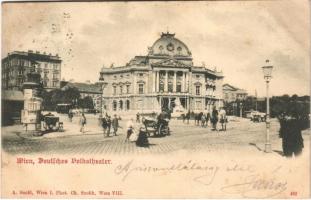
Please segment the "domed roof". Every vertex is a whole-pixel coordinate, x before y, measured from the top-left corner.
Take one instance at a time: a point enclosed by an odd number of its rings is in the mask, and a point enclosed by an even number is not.
[[[157,40],[155,42],[149,50],[149,55],[161,55],[174,56],[191,57],[191,53],[188,48],[183,42],[176,38],[175,39],[175,34],[173,34],[166,32],[168,33],[162,33],[161,37]]]

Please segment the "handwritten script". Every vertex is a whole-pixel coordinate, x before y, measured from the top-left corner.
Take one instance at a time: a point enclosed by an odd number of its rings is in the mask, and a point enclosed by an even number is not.
[[[234,162],[227,165],[226,166],[213,164],[205,161],[200,162],[189,160],[183,162],[171,163],[166,164],[162,163],[157,166],[139,162],[139,163],[132,159],[127,161],[122,164],[118,164],[114,170],[115,174],[121,177],[121,181],[126,181],[140,173],[151,174],[155,174],[161,176],[168,176],[174,173],[193,173],[192,181],[207,188],[213,184],[218,186],[220,192],[235,195],[238,197],[251,198],[269,198],[277,195],[288,189],[287,188],[287,181],[284,176],[280,176],[283,178],[279,178],[278,173],[282,167],[280,166],[275,166],[270,172],[260,173],[254,165],[240,164]]]

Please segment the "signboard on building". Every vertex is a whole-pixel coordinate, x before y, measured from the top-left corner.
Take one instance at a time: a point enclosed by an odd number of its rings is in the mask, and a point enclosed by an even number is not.
[[[37,112],[30,112],[27,110],[22,110],[21,115],[21,122],[24,124],[32,124],[36,123],[37,117]]]

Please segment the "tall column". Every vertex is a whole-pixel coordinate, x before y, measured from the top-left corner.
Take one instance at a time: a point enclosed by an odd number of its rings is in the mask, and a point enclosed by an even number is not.
[[[177,77],[177,73],[178,72],[174,71],[174,77],[173,88],[173,92],[176,92],[177,83],[177,79],[176,75]]]
[[[152,81],[153,87],[152,92],[154,93],[156,89],[156,72],[152,72],[152,78],[153,76]]]
[[[133,86],[133,93],[135,96],[136,92],[136,85],[137,85],[136,81],[137,83],[136,79],[136,75],[137,74],[133,73],[134,78],[133,81],[134,79]]]
[[[156,92],[159,92],[159,71],[156,71]]]
[[[188,75],[189,76],[188,79],[188,90],[191,95],[192,93],[192,72],[189,72]]]
[[[180,91],[185,92],[186,91],[185,86],[186,85],[185,81],[186,83],[185,72],[181,72],[183,73],[182,76],[182,90]]]
[[[189,73],[185,72],[185,88],[184,92],[188,92],[188,74]]]
[[[164,91],[167,92],[168,90],[168,71],[165,71],[165,80],[164,87],[165,85]]]
[[[171,98],[169,98],[168,108],[170,109],[171,105]]]
[[[189,94],[189,73],[185,73],[186,80],[185,83],[185,92],[188,92]]]
[[[146,76],[145,79],[146,85],[145,83],[144,93],[147,94],[149,93],[149,76]]]

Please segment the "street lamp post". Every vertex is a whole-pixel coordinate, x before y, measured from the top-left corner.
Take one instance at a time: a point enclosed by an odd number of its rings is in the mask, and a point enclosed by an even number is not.
[[[242,119],[242,102],[240,102],[240,116]]]
[[[262,67],[264,75],[264,78],[266,82],[266,105],[267,103],[266,110],[266,136],[265,151],[266,153],[270,153],[271,151],[271,145],[269,136],[270,132],[270,116],[269,99],[269,83],[272,77],[272,72],[273,66],[269,64],[269,60],[266,60],[266,65]]]

